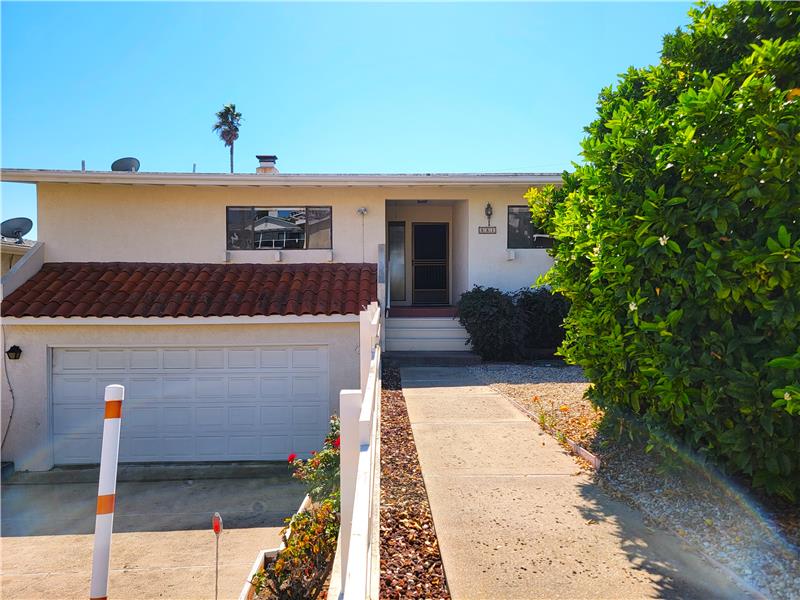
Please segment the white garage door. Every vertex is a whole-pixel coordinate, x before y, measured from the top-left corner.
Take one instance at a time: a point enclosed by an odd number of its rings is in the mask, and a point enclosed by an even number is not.
[[[136,348],[54,349],[52,353],[52,387],[54,458],[56,464],[99,463],[105,386],[114,383],[124,385],[126,392],[123,404],[120,461],[134,462],[163,461],[284,460],[289,453],[305,454],[320,447],[328,426],[329,408],[328,349],[324,346],[301,346],[283,347],[258,347]]]

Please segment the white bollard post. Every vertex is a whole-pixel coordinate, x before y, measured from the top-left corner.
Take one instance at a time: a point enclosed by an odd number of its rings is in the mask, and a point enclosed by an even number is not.
[[[122,403],[124,396],[124,387],[120,385],[110,385],[105,388],[105,411],[101,452],[95,532],[90,591],[90,600],[103,600],[107,599],[111,540],[113,525],[121,418]]]

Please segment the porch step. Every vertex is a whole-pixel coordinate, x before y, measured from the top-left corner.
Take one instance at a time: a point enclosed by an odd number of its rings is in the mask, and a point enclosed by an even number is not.
[[[385,335],[387,352],[449,352],[468,351],[470,347],[465,344],[469,335],[459,322],[451,317],[421,317],[417,318],[403,317],[386,319]]]
[[[393,352],[387,352],[382,358],[388,366],[399,367],[428,366],[435,367],[449,367],[466,366],[480,364],[481,360],[479,356],[472,352],[464,351],[436,352],[397,351]]]

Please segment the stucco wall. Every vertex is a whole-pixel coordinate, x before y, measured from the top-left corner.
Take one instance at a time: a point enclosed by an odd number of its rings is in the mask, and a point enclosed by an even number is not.
[[[454,302],[458,298],[456,287],[463,291],[475,284],[490,285],[510,290],[529,285],[552,264],[544,249],[515,250],[516,259],[507,261],[507,206],[524,204],[525,186],[424,186],[384,187],[274,188],[41,184],[38,191],[40,239],[46,240],[46,261],[224,262],[225,258],[226,206],[274,206],[329,205],[333,207],[333,262],[377,262],[377,245],[385,243],[387,214],[387,200],[447,200],[453,205],[445,207],[410,205],[402,218],[411,221],[441,219],[451,223],[451,277]],[[328,261],[330,252],[326,250],[283,250],[280,259],[288,263]],[[231,251],[231,262],[275,262],[275,251]],[[478,226],[487,224],[484,209],[487,202],[492,203],[497,235],[478,234]],[[356,212],[362,206],[368,209],[364,221]],[[444,209],[447,214],[435,215],[430,211]],[[411,231],[407,226],[409,252]],[[456,208],[465,200],[467,207]],[[468,268],[462,263],[467,258]]]
[[[267,324],[227,325],[47,325],[39,326],[5,325],[3,345],[18,344],[24,352],[20,360],[5,362],[15,397],[15,407],[9,432],[2,450],[3,460],[15,461],[16,470],[45,470],[52,467],[52,458],[49,387],[49,348],[56,347],[206,346],[324,344],[329,345],[330,393],[331,412],[338,411],[339,389],[359,387],[358,360],[358,323],[316,323],[287,325]],[[10,411],[10,397],[3,372],[2,426],[5,431]]]
[[[532,285],[540,274],[546,273],[553,264],[545,249],[513,249],[515,258],[509,261],[507,249],[507,217],[508,205],[526,205],[522,197],[496,196],[485,195],[485,200],[473,199],[468,208],[469,214],[469,289],[474,285],[491,286],[504,290],[511,291]],[[497,227],[497,234],[478,234],[478,226],[486,226],[487,220],[484,213],[486,202],[491,202],[493,209],[491,223]]]

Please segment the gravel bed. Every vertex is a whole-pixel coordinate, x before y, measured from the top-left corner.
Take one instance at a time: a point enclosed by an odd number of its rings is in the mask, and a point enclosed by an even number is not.
[[[583,395],[588,387],[578,367],[557,366],[551,365],[512,365],[490,364],[471,367],[484,382],[534,413],[538,420],[545,418],[548,426],[579,442],[601,458],[602,466],[594,475],[596,483],[612,496],[640,510],[650,524],[673,532],[709,557],[725,566],[768,597],[783,600],[800,599],[800,507],[771,499],[756,498],[709,467],[705,467],[686,455],[671,465],[662,464],[656,454],[646,454],[641,443],[600,438],[597,428],[602,420],[602,412],[594,409]]]
[[[381,491],[380,514],[380,556],[381,578],[380,597],[386,599],[413,598],[450,599],[429,504],[400,382],[399,369],[384,368],[381,407]]]

